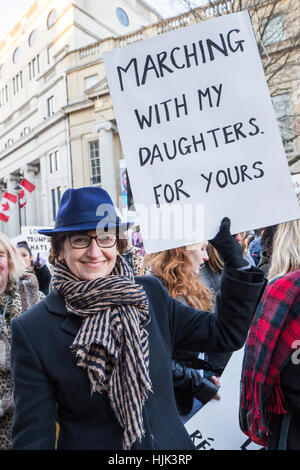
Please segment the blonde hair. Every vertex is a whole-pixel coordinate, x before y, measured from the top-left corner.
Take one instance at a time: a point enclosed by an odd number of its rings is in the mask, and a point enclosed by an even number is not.
[[[0,242],[8,255],[9,273],[8,278],[10,282],[18,281],[23,274],[25,273],[26,269],[24,265],[20,254],[18,250],[12,243],[8,236],[1,232],[0,233]]]
[[[300,219],[293,221],[280,224],[278,226],[274,236],[273,249],[268,276],[269,280],[286,274],[300,269]],[[300,204],[300,195],[299,193],[298,198]]]

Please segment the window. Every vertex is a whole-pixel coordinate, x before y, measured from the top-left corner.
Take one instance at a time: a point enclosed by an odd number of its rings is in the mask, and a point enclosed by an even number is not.
[[[99,142],[100,141],[96,140],[89,143],[90,168],[91,180],[91,181],[93,185],[101,185],[101,169],[100,165],[99,146]]]
[[[293,151],[293,139],[292,120],[290,110],[291,106],[290,101],[290,97],[288,93],[280,95],[278,95],[272,98],[272,100],[280,132],[283,142],[286,151],[288,152]]]
[[[47,99],[47,116],[49,117],[54,114],[54,96],[51,96],[51,97]]]
[[[33,30],[30,35],[28,41],[29,46],[32,47],[36,44],[37,38],[37,30]]]
[[[18,93],[23,87],[23,78],[22,71],[20,71],[13,79],[13,91],[14,95]]]
[[[33,58],[31,62],[29,62],[29,79],[31,80],[37,76],[40,72],[40,68],[39,55],[37,55],[37,56]]]
[[[87,90],[97,83],[98,81],[98,74],[96,74],[85,78],[84,80],[85,84],[85,90]]]
[[[50,54],[50,50],[51,46],[48,46],[47,49],[47,63],[49,66],[50,62],[50,57],[51,59]]]
[[[57,18],[57,13],[55,9],[53,9],[49,14],[47,20],[47,27],[50,28],[55,22]]]
[[[7,148],[12,145],[13,145],[14,141],[13,138],[9,138],[5,144],[5,148]]]
[[[56,217],[56,211],[57,213],[56,206],[56,200],[55,189],[51,189],[52,208],[52,217],[54,221]]]
[[[55,220],[57,213],[57,211],[61,201],[61,190],[62,188],[60,186],[52,189],[51,188],[51,192],[52,210],[52,214],[53,220]]]
[[[4,64],[3,63],[0,67],[0,78],[4,78],[5,76],[5,68],[6,68]]]
[[[0,107],[4,106],[8,101],[8,89],[7,85],[1,89],[0,94]]]
[[[127,27],[129,24],[129,20],[128,16],[125,11],[121,8],[118,7],[116,10],[116,14],[118,19],[123,26]]]
[[[262,27],[264,31],[263,36],[263,42],[266,46],[274,44],[285,39],[284,22],[284,15],[279,15],[272,18],[262,20]]]
[[[60,166],[59,151],[57,150],[49,154],[49,161],[50,173],[53,173],[59,170],[60,168]]]
[[[20,137],[22,137],[28,134],[29,134],[30,130],[30,127],[26,126],[26,128],[25,126],[22,132],[21,131]]]
[[[61,199],[61,188],[60,186],[56,188],[57,198],[58,206],[60,205]]]
[[[20,54],[21,52],[19,47],[17,47],[14,52],[13,57],[13,63],[17,64],[20,58]]]

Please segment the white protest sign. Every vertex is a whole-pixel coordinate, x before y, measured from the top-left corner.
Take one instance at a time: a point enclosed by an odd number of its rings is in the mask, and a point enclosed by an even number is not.
[[[23,236],[23,240],[26,240],[30,248],[35,260],[38,254],[39,254],[42,259],[48,264],[48,260],[50,249],[50,238],[44,235],[38,233],[38,230],[42,229],[47,227],[35,226],[21,226],[21,232]]]
[[[229,216],[232,222],[232,233],[263,227],[299,218],[300,210],[296,200],[286,158],[248,12],[243,11],[199,23],[104,53],[103,58],[123,150],[146,251],[153,252],[211,238],[217,233],[222,217]]]
[[[220,379],[221,385],[219,392],[221,398],[219,401],[215,400],[211,400],[192,417],[192,418],[184,424],[188,432],[198,450],[207,450],[211,449],[218,450],[258,450],[262,448],[256,444],[241,431],[239,425],[239,402],[241,371],[244,349],[244,347],[238,351],[234,352],[229,361]]]

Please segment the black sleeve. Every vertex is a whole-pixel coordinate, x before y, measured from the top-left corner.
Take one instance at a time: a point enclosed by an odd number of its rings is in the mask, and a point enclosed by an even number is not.
[[[225,267],[222,274],[220,292],[217,297],[215,313],[202,312],[181,304],[172,298],[165,289],[164,295],[167,299],[171,340],[173,347],[195,351],[210,352],[230,352],[241,348],[245,341],[248,331],[257,303],[265,284],[263,273],[255,268],[248,271],[238,271],[234,269]],[[162,285],[160,289],[164,289]]]
[[[50,384],[38,358],[23,330],[15,320],[12,320],[11,325],[12,338],[11,357],[11,367],[14,384],[14,402],[15,406],[14,419],[12,430],[12,445],[14,450],[50,450],[54,449],[55,443],[55,434],[56,404],[54,396],[54,391]]]
[[[172,364],[173,382],[174,388],[181,391],[184,394],[189,393],[200,401],[204,404],[214,397],[218,391],[218,387],[212,382],[201,376],[198,370],[196,370],[174,360],[173,359]]]

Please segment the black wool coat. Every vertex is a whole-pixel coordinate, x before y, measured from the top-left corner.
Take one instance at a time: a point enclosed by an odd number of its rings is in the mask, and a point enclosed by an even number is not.
[[[59,421],[60,429],[57,449],[90,450],[115,450],[122,449],[123,432],[114,415],[105,392],[91,394],[90,385],[86,371],[76,365],[76,359],[69,349],[82,322],[82,317],[67,312],[64,300],[56,291],[52,291],[45,299],[12,322],[12,372],[14,383],[15,413],[12,435],[14,449],[55,449],[55,420]],[[143,286],[148,297],[151,320],[148,325],[150,358],[149,370],[153,390],[146,402],[143,413],[145,432],[142,442],[135,442],[132,449],[156,449],[189,450],[194,448],[177,411],[174,395],[171,363],[174,346],[186,349],[219,352],[231,351],[241,348],[245,340],[255,307],[264,284],[262,273],[254,268],[247,272],[240,272],[226,267],[222,279],[221,294],[217,301],[217,314],[211,314],[199,311],[175,301],[157,279],[151,276],[136,278],[136,282]]]

